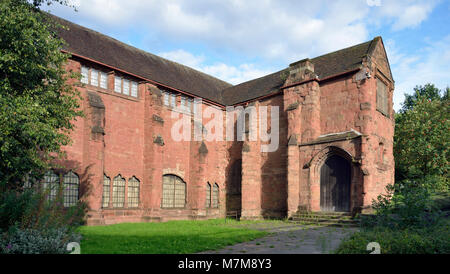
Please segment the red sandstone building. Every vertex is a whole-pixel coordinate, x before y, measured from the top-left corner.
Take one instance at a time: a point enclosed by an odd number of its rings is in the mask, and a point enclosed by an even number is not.
[[[82,108],[86,116],[75,121],[76,129],[72,135],[73,143],[65,149],[68,158],[61,161],[64,168],[47,172],[46,183],[61,181],[70,185],[71,193],[63,193],[68,205],[79,197],[82,187],[91,189],[86,198],[90,208],[88,224],[107,224],[121,222],[140,222],[223,217],[228,211],[238,211],[242,218],[289,217],[300,208],[315,211],[344,211],[353,212],[369,208],[373,198],[384,191],[385,186],[394,180],[393,136],[394,122],[392,103],[394,84],[382,39],[377,37],[370,41],[311,59],[301,60],[278,72],[234,86],[201,72],[132,47],[104,35],[58,18],[70,29],[59,32],[68,45],[63,49],[72,55],[67,68],[82,73],[81,84],[77,88],[83,96]],[[273,152],[260,152],[261,141],[174,141],[170,134],[174,121],[170,116],[174,106],[184,105],[193,114],[193,98],[201,98],[203,107],[213,106],[222,111],[228,106],[279,106],[279,148]]]

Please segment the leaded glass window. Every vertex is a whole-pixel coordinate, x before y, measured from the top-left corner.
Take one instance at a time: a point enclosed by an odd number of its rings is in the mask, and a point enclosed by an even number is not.
[[[121,85],[122,81],[121,77],[115,76],[114,79],[114,91],[118,93],[121,93]]]
[[[114,178],[113,183],[113,192],[112,203],[113,207],[120,208],[124,207],[125,195],[125,179],[120,175],[119,175]]]
[[[219,202],[219,187],[216,182],[213,186],[213,188],[211,198],[211,203],[212,208],[218,208]]]
[[[56,199],[59,189],[59,181],[60,179],[58,175],[52,171],[47,171],[44,176],[43,189],[46,192],[48,200],[52,201]]]
[[[173,175],[164,175],[163,178],[162,204],[160,205],[164,208],[181,208],[185,207],[186,201],[186,184],[182,180],[182,179],[177,176]]]
[[[138,97],[138,84],[135,82],[131,82],[131,96],[136,97]]]
[[[98,75],[98,70],[92,69],[91,70],[91,79],[90,84],[95,86],[99,86]]]
[[[100,72],[100,87],[104,89],[107,89],[107,80],[108,78],[106,73],[102,72]]]
[[[79,198],[79,178],[76,174],[71,171],[69,172],[63,176],[63,196],[64,206],[67,207],[74,206],[76,205]]]
[[[139,190],[140,192],[139,185],[139,181],[137,178],[133,177],[128,181],[128,197],[127,204],[128,202],[128,207],[138,207],[139,205]]]
[[[186,106],[187,113],[188,112],[190,113],[191,112],[191,108],[193,100],[192,98],[188,98]]]
[[[81,69],[81,82],[87,84],[89,83],[89,69],[88,67],[82,66]]]
[[[208,182],[206,185],[206,197],[205,201],[206,201],[205,207],[208,208],[212,207],[211,206],[211,186]]]
[[[111,191],[110,186],[111,181],[110,178],[105,175],[104,174],[103,181],[103,188],[102,203],[102,207],[105,208],[109,207],[110,199],[110,195]]]
[[[171,106],[174,107],[176,106],[176,95],[175,94],[171,94]]]
[[[169,98],[170,94],[167,92],[163,92],[164,96],[164,104],[165,106],[169,106]]]
[[[123,81],[123,94],[128,95],[130,94],[130,81],[125,79]]]

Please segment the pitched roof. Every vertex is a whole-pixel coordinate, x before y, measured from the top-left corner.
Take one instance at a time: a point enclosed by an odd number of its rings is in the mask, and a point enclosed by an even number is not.
[[[108,65],[156,82],[217,102],[221,102],[221,91],[231,86],[231,84],[191,68],[163,58],[128,45],[110,37],[55,16],[49,15],[55,20],[62,25],[69,29],[58,29],[58,34],[67,44],[64,49],[68,52],[92,59]]]
[[[191,68],[133,47],[110,37],[55,16],[49,13],[50,17],[68,28],[67,30],[58,29],[58,35],[68,43],[64,49],[71,53],[89,58],[136,75],[159,83],[215,102],[224,105],[232,105],[278,92],[280,87],[284,84],[282,73],[289,70],[289,68],[252,80],[234,86],[221,80]],[[322,79],[359,68],[364,56],[371,54],[375,47],[377,41],[381,37],[377,37],[370,41],[320,56],[310,60],[314,65],[316,74]]]
[[[372,40],[366,42],[317,57],[310,60],[314,65],[314,70],[320,79],[322,79],[359,68],[364,56],[370,54],[373,50],[376,40],[381,38],[377,37]],[[290,68],[287,68],[269,75],[233,86],[225,89],[222,96],[222,103],[226,105],[231,105],[263,96],[272,94],[279,91],[279,88],[285,83],[281,76],[284,71],[288,71]]]

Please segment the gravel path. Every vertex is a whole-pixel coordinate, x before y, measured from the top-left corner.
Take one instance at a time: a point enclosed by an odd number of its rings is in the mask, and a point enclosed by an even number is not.
[[[323,254],[330,253],[337,248],[341,241],[345,236],[357,231],[359,228],[347,227],[342,228],[338,227],[312,226],[292,224],[288,223],[282,224],[276,224],[258,223],[244,226],[249,228],[271,232],[269,235],[249,242],[241,243],[226,247],[220,250],[201,252],[203,254]]]

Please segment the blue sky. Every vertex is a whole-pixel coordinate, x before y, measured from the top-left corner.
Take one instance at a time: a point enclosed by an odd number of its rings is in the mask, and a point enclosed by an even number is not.
[[[450,85],[450,8],[450,0],[338,0],[334,1],[266,0],[126,0],[70,0],[79,11],[56,5],[43,8],[58,16],[108,35],[136,47],[194,68],[234,84],[257,78],[286,67],[292,62],[308,57],[313,57],[369,40],[376,36],[383,36],[396,86],[394,97],[394,109],[399,109],[406,93],[411,93],[414,86],[430,82],[442,89]]]

